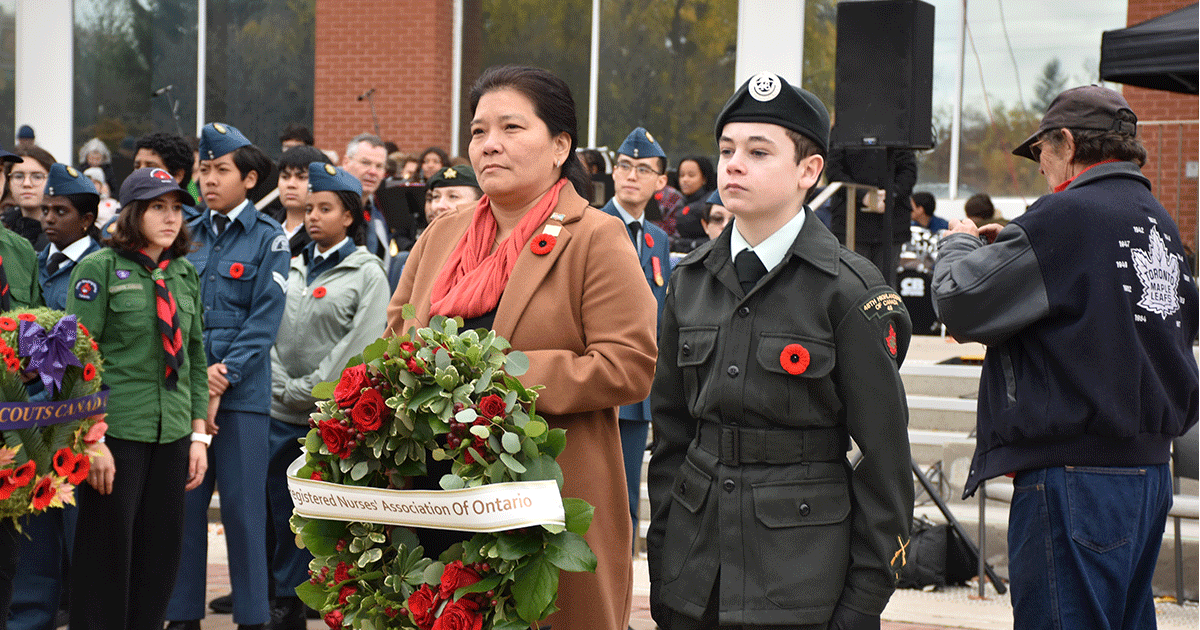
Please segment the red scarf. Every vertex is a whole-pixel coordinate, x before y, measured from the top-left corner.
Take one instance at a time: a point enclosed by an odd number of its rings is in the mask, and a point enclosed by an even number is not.
[[[436,279],[431,298],[430,315],[460,316],[466,319],[481,316],[496,309],[523,246],[546,220],[557,203],[560,191],[567,182],[565,178],[559,180],[521,219],[510,235],[491,252],[498,228],[488,196],[482,196],[474,214],[471,225],[459,241]]]

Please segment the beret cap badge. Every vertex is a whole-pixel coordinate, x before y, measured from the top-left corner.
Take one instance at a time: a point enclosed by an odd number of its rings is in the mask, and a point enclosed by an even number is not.
[[[750,95],[756,100],[762,102],[766,102],[771,100],[778,96],[781,90],[781,83],[778,77],[774,73],[768,72],[761,72],[750,79],[749,90]]]

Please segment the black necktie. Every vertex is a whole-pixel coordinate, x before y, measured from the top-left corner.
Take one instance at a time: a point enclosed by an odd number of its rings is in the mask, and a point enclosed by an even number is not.
[[[63,262],[69,258],[65,254],[60,251],[51,255],[47,264],[47,275],[54,275],[57,271]]]
[[[763,276],[767,274],[767,270],[756,253],[751,250],[747,249],[737,254],[735,258],[734,264],[737,275],[744,294],[748,294]]]
[[[227,216],[220,214],[214,214],[213,218],[213,222],[216,228],[217,234],[219,236],[224,232],[230,220]]]
[[[634,220],[627,224],[627,227],[632,241],[636,251],[640,252],[638,245],[638,235],[641,229],[641,222]]]

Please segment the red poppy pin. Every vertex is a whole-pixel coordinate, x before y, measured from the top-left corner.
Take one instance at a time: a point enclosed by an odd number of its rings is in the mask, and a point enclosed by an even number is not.
[[[886,346],[889,352],[893,357],[897,356],[898,349],[896,333],[892,324],[889,324],[888,333],[885,339]]]
[[[688,215],[690,211],[690,207],[685,206],[681,211],[682,215]]]
[[[653,248],[655,242],[652,236],[648,232],[644,234],[644,239],[646,244],[648,248]]]
[[[780,363],[784,370],[791,374],[796,375],[801,374],[808,368],[810,361],[810,354],[802,345],[793,343],[785,346],[780,356]]]
[[[244,266],[240,263],[233,263],[229,269],[229,276],[235,279],[239,279],[243,275],[244,271]]]
[[[313,290],[312,294],[314,298],[323,298],[327,292],[325,287],[321,286]]]
[[[531,250],[534,254],[543,255],[550,253],[553,249],[556,243],[556,238],[552,235],[543,233],[535,236],[531,244]]]

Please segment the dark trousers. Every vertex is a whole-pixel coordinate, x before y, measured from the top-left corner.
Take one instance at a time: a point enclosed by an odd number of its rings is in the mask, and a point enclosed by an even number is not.
[[[286,469],[302,452],[299,440],[304,438],[309,430],[308,426],[291,424],[272,418],[270,432],[270,460],[268,464],[267,491],[269,503],[269,522],[273,528],[273,547],[269,548],[270,568],[275,586],[275,597],[295,597],[295,587],[308,580],[308,566],[313,557],[307,549],[298,548],[289,522],[294,506],[287,486]]]
[[[11,519],[0,519],[0,630],[6,630],[13,589],[13,580],[16,569],[18,540],[19,536]]]
[[[633,529],[635,545],[638,533],[639,520],[638,516],[640,495],[640,479],[649,426],[648,422],[633,420],[619,419],[619,425],[620,433]]]
[[[162,444],[136,442],[109,437],[106,443],[114,458],[116,470],[111,495],[101,495],[85,482],[76,488],[79,514],[71,574],[72,598],[70,621],[72,630],[101,629],[114,630],[135,629],[160,630],[163,626],[167,601],[170,595],[180,558],[183,531],[184,497],[191,436],[170,443]]]
[[[60,509],[53,509],[25,518],[22,522],[23,535],[19,538],[18,562],[10,612],[9,627],[13,630],[54,630],[54,622],[65,587],[65,568],[69,566],[78,511],[77,506],[69,504]]]

